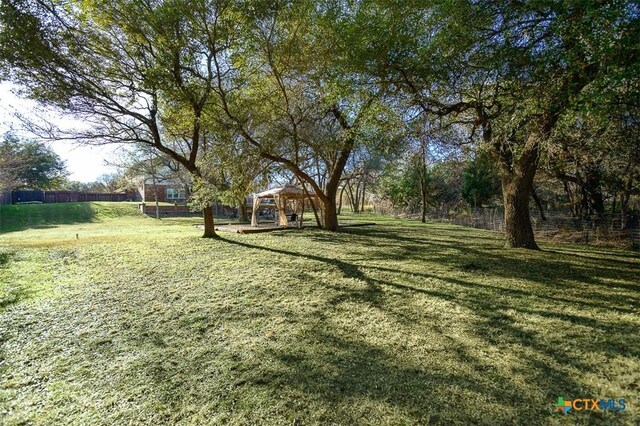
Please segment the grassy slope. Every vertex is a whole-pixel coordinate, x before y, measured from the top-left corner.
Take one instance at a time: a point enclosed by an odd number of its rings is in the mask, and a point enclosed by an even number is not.
[[[61,225],[91,223],[107,219],[141,216],[137,208],[138,203],[111,203],[107,202],[89,203],[84,202],[80,203],[40,204],[18,205],[0,205],[0,233],[19,231],[29,229],[43,229],[55,227]]]
[[[113,218],[113,203],[93,204],[91,221],[0,234],[0,423],[75,424],[147,423],[216,424],[472,424],[634,424],[640,420],[639,258],[628,252],[571,246],[544,246],[544,252],[504,250],[498,235],[486,231],[375,218],[377,226],[346,229],[338,234],[310,230],[251,235],[224,234],[224,241],[202,241],[188,218],[157,221],[135,215]],[[625,413],[553,413],[553,402],[561,395],[566,398],[625,397],[631,408]]]

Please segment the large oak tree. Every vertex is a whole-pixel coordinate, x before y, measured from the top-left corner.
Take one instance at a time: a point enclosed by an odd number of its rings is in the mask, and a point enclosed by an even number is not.
[[[478,140],[489,148],[500,169],[505,215],[505,235],[507,246],[536,248],[529,212],[529,200],[539,163],[563,114],[578,108],[590,109],[596,102],[611,102],[602,93],[618,93],[622,87],[633,86],[629,81],[636,81],[640,54],[637,42],[640,37],[640,10],[636,2],[622,1],[587,2],[577,1],[528,1],[498,2],[481,0],[477,1],[447,1],[413,2],[375,1],[372,10],[378,24],[371,28],[385,28],[388,33],[379,32],[369,56],[373,71],[384,81],[395,86],[413,105],[432,117],[448,116],[451,121],[467,125],[478,135]]]

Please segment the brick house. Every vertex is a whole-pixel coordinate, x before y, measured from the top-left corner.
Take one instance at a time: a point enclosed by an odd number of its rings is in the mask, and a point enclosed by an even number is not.
[[[156,192],[157,190],[157,201],[161,202],[178,203],[182,203],[187,201],[189,194],[187,185],[177,180],[171,179],[156,179],[154,187],[154,180],[150,178],[140,179],[140,184],[136,190],[136,200],[147,203],[155,202]]]

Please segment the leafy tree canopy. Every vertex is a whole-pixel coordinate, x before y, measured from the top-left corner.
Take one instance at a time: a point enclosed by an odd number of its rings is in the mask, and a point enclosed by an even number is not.
[[[37,141],[21,139],[9,133],[4,135],[0,147],[0,189],[12,189],[25,188],[46,190],[59,188],[63,185],[68,174],[65,163],[55,152],[45,145]]]

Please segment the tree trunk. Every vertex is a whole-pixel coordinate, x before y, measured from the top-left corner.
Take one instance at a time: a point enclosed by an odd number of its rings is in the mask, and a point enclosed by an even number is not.
[[[420,147],[420,166],[419,171],[421,198],[421,209],[422,207],[421,222],[426,224],[427,202],[428,193],[427,170],[427,141],[425,138],[421,138]]]
[[[580,206],[581,206],[580,211],[580,217],[584,219],[585,218],[587,218],[590,214],[590,210],[589,197],[588,192],[585,187],[580,187],[582,195]]]
[[[542,220],[545,221],[547,220],[545,215],[544,212],[543,206],[540,199],[538,197],[534,187],[532,187],[531,191],[531,195],[534,200],[535,203],[539,210],[540,214]]]
[[[627,229],[627,210],[630,198],[630,193],[625,191],[623,191],[620,196],[620,203],[621,225],[621,229],[623,230]]]
[[[315,217],[318,228],[321,228],[322,226],[319,216],[318,217],[317,207],[303,182],[299,179],[300,184],[309,202]]]
[[[209,205],[203,209],[204,225],[204,233],[201,238],[217,238],[218,236],[215,231],[214,224],[214,214],[212,206]]]
[[[323,221],[324,219],[323,229],[331,231],[337,231],[338,227],[337,212],[335,199],[329,199],[323,203],[324,205],[324,210]]]
[[[423,176],[421,176],[420,179],[421,202],[421,221],[422,223],[426,223],[427,208],[427,191],[426,184],[425,180]]]
[[[242,222],[246,222],[248,221],[246,207],[245,203],[244,201],[240,203],[237,208],[238,209],[239,221]]]
[[[343,185],[340,192],[338,208],[337,209],[337,214],[340,215],[341,213],[342,206],[343,200],[343,194],[346,187],[347,186],[343,184]]]
[[[616,209],[617,197],[617,193],[614,192],[613,197],[611,209],[611,220],[610,225],[609,227],[610,231],[614,231],[615,227],[615,222],[614,218]]]
[[[159,203],[158,198],[158,188],[156,184],[155,183],[155,176],[153,180],[154,184],[154,195],[155,211],[156,219],[160,219]]]
[[[355,213],[359,212],[360,200],[360,190],[361,182],[357,181],[355,185],[354,205],[354,209],[355,207],[354,213]]]
[[[612,204],[611,209],[611,213],[612,215],[615,214],[617,201],[617,193],[614,193],[613,196]]]
[[[152,182],[154,189],[154,197],[155,207],[156,219],[160,219],[159,203],[158,198],[158,189],[156,176],[155,167],[153,161],[153,153],[154,152],[150,151],[150,156],[149,160],[150,170],[152,178]]]
[[[599,221],[603,221],[605,213],[604,198],[602,192],[598,190],[592,192],[591,203],[593,210],[596,214]]]
[[[427,206],[427,202],[428,192],[426,176],[426,165],[424,161],[424,155],[422,158],[422,163],[420,169],[420,178],[419,182],[421,195],[421,222],[426,224]]]
[[[348,198],[350,202],[352,213],[357,213],[357,207],[352,188],[350,182],[347,182],[348,196]]]
[[[532,194],[533,185],[539,158],[539,135],[533,134],[528,137],[524,149],[518,160],[514,160],[510,153],[504,151],[498,155],[501,157],[500,166],[504,207],[504,227],[506,247],[540,250],[535,241],[529,210],[529,200]]]
[[[570,210],[572,217],[576,218],[579,217],[579,213],[576,201],[568,182],[566,180],[562,180],[565,193],[567,197],[567,200],[570,206]]]
[[[518,248],[539,249],[535,241],[534,235],[530,218],[529,207],[529,200],[531,192],[534,170],[530,178],[527,175],[520,177],[510,173],[502,178],[503,195],[504,205],[505,233],[506,247]]]
[[[331,231],[337,231],[338,227],[337,210],[336,205],[337,185],[330,185],[328,184],[326,188],[326,197],[323,197],[322,202],[324,207],[323,222],[323,229]]]

